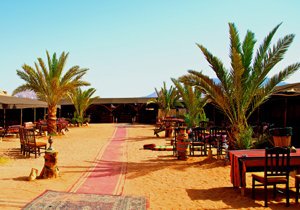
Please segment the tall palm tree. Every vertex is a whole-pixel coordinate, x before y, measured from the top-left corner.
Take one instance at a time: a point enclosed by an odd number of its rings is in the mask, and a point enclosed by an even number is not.
[[[28,90],[34,91],[39,99],[44,99],[48,104],[48,109],[47,128],[50,135],[56,133],[56,120],[57,104],[60,99],[67,96],[67,93],[74,91],[76,87],[91,85],[87,82],[80,79],[84,76],[88,70],[88,68],[81,68],[78,66],[73,66],[63,75],[64,66],[65,66],[69,53],[65,54],[65,52],[63,52],[58,60],[56,57],[56,53],[54,53],[52,59],[50,57],[48,51],[46,51],[47,56],[48,60],[48,70],[45,65],[45,64],[41,58],[38,58],[39,66],[35,61],[35,69],[25,64],[22,67],[23,71],[17,69],[17,75],[26,82],[26,83],[16,88],[12,93],[15,94],[23,91]]]
[[[75,109],[75,113],[80,122],[78,123],[82,124],[84,120],[85,110],[91,105],[93,101],[97,100],[99,97],[100,96],[93,97],[91,96],[95,93],[96,89],[92,88],[87,89],[89,90],[82,91],[80,87],[78,87],[74,93],[69,93],[68,95],[74,105]]]
[[[200,72],[193,70],[188,70],[189,74],[184,76],[180,77],[179,81],[196,87],[204,91],[215,106],[225,113],[232,124],[232,139],[235,143],[235,148],[247,148],[251,146],[251,142],[249,136],[252,137],[248,127],[247,120],[257,107],[267,100],[276,85],[292,74],[300,67],[300,62],[290,65],[266,81],[268,74],[276,64],[282,60],[288,48],[291,44],[294,38],[293,34],[288,35],[281,39],[271,48],[271,41],[275,33],[281,24],[277,25],[268,35],[258,49],[254,60],[252,60],[255,42],[254,33],[248,30],[242,44],[240,41],[237,29],[233,23],[229,23],[230,41],[230,49],[231,69],[226,69],[221,61],[210,53],[204,46],[197,44],[203,53],[211,67],[220,81],[220,83],[215,82],[207,76]]]
[[[178,106],[183,107],[182,103],[178,102],[180,97],[177,90],[172,85],[169,90],[166,88],[166,84],[164,81],[164,86],[162,87],[160,91],[159,91],[155,88],[156,93],[157,95],[157,99],[149,99],[149,102],[148,100],[147,105],[151,103],[155,103],[156,104],[160,107],[162,112],[163,112],[165,117],[168,117],[169,115],[170,110],[176,106]]]
[[[186,84],[183,87],[180,82],[173,78],[171,78],[175,86],[176,86],[180,96],[189,112],[186,116],[189,119],[187,123],[189,126],[189,128],[194,127],[192,126],[196,124],[196,120],[201,118],[200,117],[205,114],[204,109],[203,109],[207,102],[208,102],[208,98],[206,97],[202,98],[202,90],[198,89]]]

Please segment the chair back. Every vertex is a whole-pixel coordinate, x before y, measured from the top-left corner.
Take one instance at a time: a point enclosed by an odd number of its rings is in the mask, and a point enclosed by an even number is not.
[[[36,145],[35,132],[35,130],[33,129],[24,129],[24,135],[25,133],[24,137],[26,142],[26,144],[31,144]]]
[[[21,144],[25,144],[24,132],[24,128],[22,125],[19,129],[19,134],[20,142]]]
[[[265,150],[265,167],[264,171],[265,175],[265,179],[272,176],[286,176],[287,180],[288,179],[290,170],[290,148],[276,147],[268,149],[267,147]]]
[[[206,129],[202,127],[197,127],[192,129],[193,135],[193,141],[196,142],[204,142],[205,140],[206,133]]]
[[[209,121],[200,121],[199,123],[199,127],[207,128],[208,127],[213,125],[213,122]]]
[[[213,144],[217,142],[217,141],[224,140],[226,140],[222,138],[226,138],[227,134],[227,131],[225,127],[219,126],[214,126],[210,128],[210,144]]]

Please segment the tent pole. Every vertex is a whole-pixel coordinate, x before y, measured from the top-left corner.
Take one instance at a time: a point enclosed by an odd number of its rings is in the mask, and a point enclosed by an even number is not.
[[[285,98],[285,104],[284,117],[284,127],[286,127],[287,119],[287,98]]]
[[[4,115],[4,128],[6,128],[6,109],[5,108],[3,109]]]
[[[23,111],[21,107],[21,114],[20,121],[21,123],[20,124],[22,125],[22,119]]]

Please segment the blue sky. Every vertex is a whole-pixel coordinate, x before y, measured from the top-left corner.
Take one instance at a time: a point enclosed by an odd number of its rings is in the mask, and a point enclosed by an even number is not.
[[[256,48],[260,45],[267,34],[278,24],[283,22],[272,41],[276,43],[279,38],[291,33],[296,34],[294,41],[286,54],[285,59],[270,72],[269,76],[273,75],[289,65],[300,61],[300,16],[299,11],[300,1],[296,0],[263,0],[241,1],[237,0],[191,1],[164,1],[160,0],[144,1],[119,0],[109,1],[96,0],[92,1],[67,1],[11,0],[7,1],[1,0],[0,5],[0,71],[1,75],[0,84],[0,90],[6,90],[10,94],[18,86],[24,83],[16,74],[16,69],[20,70],[24,63],[33,67],[39,56],[46,62],[46,49],[51,55],[55,52],[59,55],[64,51],[70,53],[66,67],[66,70],[75,65],[85,68],[89,68],[89,72],[84,76],[84,80],[90,82],[92,87],[97,89],[96,94],[103,98],[114,97],[139,97],[148,95],[154,92],[155,86],[159,90],[165,80],[168,86],[172,85],[171,77],[177,78],[187,73],[187,69],[201,70],[210,77],[216,77],[206,61],[200,50],[195,43],[201,44],[224,62],[225,66],[229,67],[230,63],[228,56],[229,50],[229,43],[228,22],[234,22],[239,32],[242,41],[248,29],[255,33],[257,41]],[[291,83],[299,82],[300,71],[285,81]]]

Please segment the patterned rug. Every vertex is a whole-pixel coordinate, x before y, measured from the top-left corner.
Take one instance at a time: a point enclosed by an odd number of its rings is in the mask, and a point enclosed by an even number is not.
[[[56,210],[71,209],[100,210],[146,210],[146,199],[141,196],[116,196],[108,195],[86,194],[72,193],[52,191],[48,191],[48,190],[21,209],[26,210],[38,210],[45,209],[49,210],[54,209]]]
[[[127,154],[126,131],[126,127],[117,127],[113,135],[108,142],[104,145],[95,159],[92,165],[89,169],[75,184],[68,192],[85,193],[97,194],[114,195],[122,195],[123,188],[124,186],[127,167]]]

